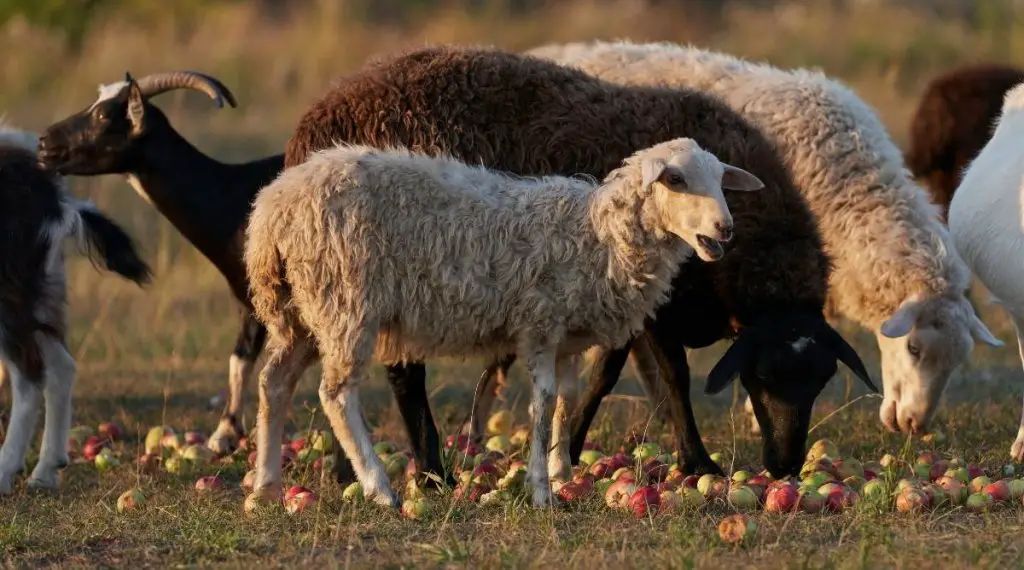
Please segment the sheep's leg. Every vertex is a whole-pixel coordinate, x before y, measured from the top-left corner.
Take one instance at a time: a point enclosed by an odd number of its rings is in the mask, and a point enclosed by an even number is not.
[[[1017,436],[1011,447],[1011,455],[1014,460],[1018,462],[1024,461],[1024,411],[1022,411],[1022,416],[1020,422]],[[1015,331],[1017,338],[1020,357],[1024,366],[1024,319],[1015,315],[1011,315],[1015,326]]]
[[[744,403],[744,411],[749,420],[750,426],[750,432],[755,435],[761,434],[760,426],[754,412],[753,406],[749,394],[747,394]]]
[[[631,365],[642,389],[651,406],[653,415],[657,416],[667,423],[672,421],[671,415],[665,402],[667,397],[664,388],[664,384],[660,380],[660,374],[657,361],[647,343],[649,342],[646,336],[639,336],[634,340],[628,361]]]
[[[521,352],[530,355],[525,359],[532,378],[532,414],[533,428],[528,466],[528,479],[533,489],[533,506],[538,507],[553,506],[547,462],[547,455],[551,448],[552,430],[557,383],[556,366],[556,350],[550,348]]]
[[[362,417],[358,388],[365,375],[367,365],[372,354],[376,335],[365,329],[359,333],[353,333],[346,336],[358,336],[350,350],[325,350],[323,362],[323,376],[319,391],[322,406],[331,424],[337,439],[351,461],[357,477],[363,488],[364,496],[383,506],[398,508],[400,504],[397,496],[393,491],[384,466],[375,453],[369,431]]]
[[[246,501],[246,510],[250,510],[263,501],[276,501],[280,499],[282,487],[282,462],[281,443],[284,436],[286,417],[295,387],[302,373],[316,357],[316,349],[304,334],[296,334],[288,341],[274,339],[271,355],[260,376],[260,404],[258,409],[256,434],[257,446],[256,479],[253,492]]]
[[[430,409],[426,386],[426,369],[423,362],[415,362],[405,366],[395,365],[388,367],[387,376],[412,445],[416,463],[422,472],[435,474],[454,487],[457,482],[451,474],[445,473],[441,459],[439,435]],[[427,478],[427,485],[436,485],[435,479]],[[351,469],[351,463],[345,458]]]
[[[647,337],[648,342],[639,346],[649,348],[657,360],[663,381],[668,389],[667,402],[673,421],[673,426],[676,442],[679,452],[679,465],[685,474],[723,474],[722,469],[710,457],[701,439],[694,417],[690,395],[690,374],[685,347],[675,338],[670,323],[663,322],[659,327],[658,321],[653,321],[643,334]]]
[[[18,366],[8,362],[8,369],[11,379],[13,398],[11,415],[5,440],[0,451],[0,494],[8,494],[12,492],[14,479],[18,473],[24,469],[25,459],[35,428],[43,397],[41,381],[29,379]]]
[[[485,433],[485,424],[491,413],[495,400],[500,398],[506,388],[508,371],[516,359],[515,355],[511,355],[491,363],[485,370],[478,381],[475,392],[473,406],[471,412],[464,429],[472,441],[481,441]]]
[[[68,465],[67,443],[72,419],[72,390],[76,374],[76,363],[61,340],[50,337],[42,337],[40,341],[40,346],[46,362],[44,392],[45,406],[44,427],[40,458],[29,479],[28,485],[35,488],[54,489],[59,487],[59,471]]]
[[[549,477],[553,480],[568,481],[572,475],[572,466],[569,453],[570,442],[569,415],[575,408],[577,403],[578,389],[579,359],[574,356],[559,358],[556,365],[558,389],[558,395],[553,416],[553,424],[552,447],[549,453],[548,462]]]
[[[240,419],[242,414],[244,391],[254,369],[256,360],[263,348],[266,338],[266,329],[256,318],[251,311],[244,310],[242,327],[236,340],[236,345],[229,361],[229,398],[217,428],[208,441],[206,446],[218,454],[228,454],[236,448],[245,431]]]
[[[630,351],[630,344],[626,346],[614,349],[601,348],[595,349],[587,387],[582,400],[582,405],[577,407],[572,417],[572,438],[570,444],[570,458],[575,465],[578,461],[589,430],[604,397],[611,393],[617,382],[622,369],[625,365]]]

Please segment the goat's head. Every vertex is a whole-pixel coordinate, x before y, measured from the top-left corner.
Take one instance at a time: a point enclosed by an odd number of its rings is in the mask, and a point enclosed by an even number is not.
[[[765,186],[757,177],[742,169],[720,162],[716,156],[700,148],[694,140],[682,138],[669,141],[640,152],[643,190],[651,193],[660,226],[688,243],[701,260],[716,261],[724,255],[723,243],[733,238],[733,221],[722,190],[758,191]]]
[[[744,328],[725,354],[708,375],[706,393],[717,393],[726,388],[737,374],[749,394],[754,413],[760,426],[763,440],[763,463],[773,476],[797,475],[803,463],[811,413],[816,398],[837,370],[837,361],[843,362],[874,392],[879,391],[870,379],[863,363],[853,348],[818,314],[785,314],[764,317],[754,326]]]
[[[142,141],[162,126],[169,126],[166,118],[159,109],[149,103],[151,97],[176,89],[193,89],[207,94],[219,108],[226,102],[234,108],[236,101],[231,92],[217,79],[198,72],[179,71],[148,75],[136,81],[128,72],[124,81],[99,87],[99,99],[89,107],[50,126],[40,139],[38,158],[43,167],[67,175],[96,175],[128,172]]]

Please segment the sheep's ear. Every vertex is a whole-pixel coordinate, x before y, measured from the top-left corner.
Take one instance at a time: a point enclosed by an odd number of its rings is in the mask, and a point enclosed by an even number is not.
[[[642,189],[646,190],[650,190],[651,185],[660,178],[667,166],[666,160],[659,158],[645,158],[642,163]]]
[[[880,330],[881,334],[889,338],[899,338],[908,335],[911,331],[920,313],[922,307],[922,303],[917,296],[912,296],[904,300],[901,304],[889,319],[888,319],[881,325]]]
[[[755,191],[763,189],[765,185],[758,177],[743,169],[724,163],[723,164],[724,170],[721,185],[724,190],[741,191]]]
[[[729,386],[734,379],[741,371],[743,367],[752,357],[754,353],[754,336],[744,329],[708,375],[704,393],[710,395],[719,393]]]
[[[825,343],[833,349],[836,354],[836,358],[845,365],[871,390],[875,393],[879,393],[879,390],[870,378],[865,365],[853,347],[836,331],[829,324],[822,322],[823,328],[821,332],[821,337]]]
[[[144,98],[138,84],[128,75],[129,79],[128,88],[128,96],[127,115],[132,127],[132,132],[136,134],[140,133],[143,129],[144,117]]]
[[[1005,344],[991,333],[991,332],[972,309],[971,311],[969,327],[971,332],[975,339],[992,347],[1001,347]]]

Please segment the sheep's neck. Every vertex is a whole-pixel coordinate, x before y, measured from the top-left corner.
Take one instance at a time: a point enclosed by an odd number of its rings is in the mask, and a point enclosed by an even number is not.
[[[164,215],[197,249],[220,269],[234,286],[238,276],[244,276],[241,255],[241,231],[253,199],[258,191],[283,169],[283,156],[279,155],[244,164],[225,164],[203,154],[170,128],[163,135],[151,137],[137,166],[126,173],[132,185]]]

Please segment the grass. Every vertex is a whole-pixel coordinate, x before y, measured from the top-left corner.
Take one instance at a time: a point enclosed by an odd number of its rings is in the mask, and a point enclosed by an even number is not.
[[[148,426],[166,423],[180,429],[212,430],[220,413],[206,403],[226,386],[227,359],[238,327],[238,311],[217,271],[117,177],[74,180],[75,193],[92,198],[136,235],[157,272],[157,281],[145,292],[98,272],[82,261],[72,261],[68,294],[72,312],[70,344],[79,362],[74,423],[94,425],[114,418],[129,430],[122,467],[100,475],[88,463],[69,466],[60,493],[33,493],[22,487],[0,502],[0,564],[13,567],[327,566],[332,567],[719,567],[849,568],[878,567],[1020,567],[1024,508],[1016,506],[981,515],[952,510],[911,517],[862,509],[839,516],[757,517],[762,529],[754,543],[738,548],[720,545],[714,529],[725,508],[643,520],[609,510],[597,501],[551,512],[537,512],[520,504],[488,509],[441,499],[446,509],[422,522],[407,521],[372,506],[343,503],[336,485],[299,473],[322,496],[317,510],[294,517],[279,513],[253,519],[242,516],[242,493],[236,489],[214,498],[195,495],[192,478],[137,474],[131,461]],[[740,5],[713,22],[669,2],[641,12],[634,2],[565,2],[523,17],[439,11],[402,25],[365,24],[345,12],[345,2],[312,1],[286,21],[271,21],[245,3],[208,10],[201,19],[176,17],[172,9],[155,21],[113,16],[96,23],[75,52],[60,37],[13,22],[0,29],[0,45],[10,56],[0,63],[0,104],[15,123],[36,130],[92,102],[95,84],[166,69],[199,68],[223,78],[241,100],[240,110],[216,111],[198,95],[179,92],[158,100],[176,126],[202,149],[228,161],[279,151],[298,115],[337,76],[358,67],[368,56],[426,42],[485,42],[519,50],[552,41],[623,37],[690,42],[784,65],[817,65],[849,83],[878,111],[900,143],[918,94],[929,76],[954,63],[984,59],[1012,60],[1024,54],[1014,33],[1020,26],[1018,11],[986,28],[901,7],[868,5],[841,10],[823,2],[795,2],[772,9]],[[1015,350],[976,348],[973,361],[953,378],[939,422],[950,443],[937,451],[997,469],[1006,462],[1020,414],[1020,365]],[[876,399],[860,399],[863,387],[839,376],[818,403],[813,423],[823,422],[811,436],[836,440],[844,453],[865,459],[918,450],[917,444],[880,430]],[[747,434],[730,397],[705,398],[694,383],[698,420],[709,448],[736,458],[736,465],[758,462],[759,442]],[[431,362],[430,386],[438,424],[448,431],[460,421],[479,371],[477,362]],[[615,445],[631,427],[646,425],[651,413],[631,379],[604,406],[592,436]],[[405,442],[401,424],[379,368],[362,398],[377,438]],[[315,369],[306,376],[295,399],[294,426],[326,426],[317,408]],[[115,512],[116,496],[137,483],[150,498],[146,509],[129,515]],[[847,326],[843,331],[878,375],[876,346],[867,334]],[[520,421],[525,421],[526,393],[518,367],[508,398]],[[983,304],[983,318],[1006,341],[1013,337],[1006,317]],[[699,380],[722,350],[717,347],[693,354],[694,375]],[[237,465],[222,474],[236,484],[245,470]],[[246,425],[252,425],[254,386],[249,386]],[[664,425],[652,422],[651,433],[665,434]]]

